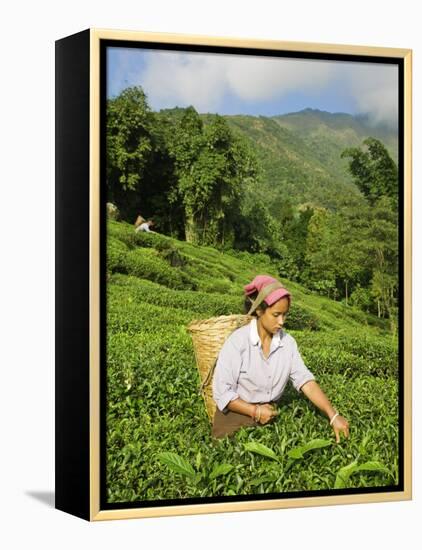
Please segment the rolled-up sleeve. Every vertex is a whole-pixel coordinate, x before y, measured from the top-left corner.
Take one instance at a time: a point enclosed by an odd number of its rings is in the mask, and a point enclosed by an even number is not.
[[[213,379],[213,397],[219,410],[226,413],[228,403],[233,400],[239,397],[237,390],[238,379],[241,362],[241,354],[239,349],[237,349],[232,340],[228,339],[224,344],[218,356]]]
[[[291,366],[290,379],[295,389],[299,392],[302,386],[307,382],[316,379],[312,373],[305,365],[298,349],[297,342],[293,339],[292,363]]]

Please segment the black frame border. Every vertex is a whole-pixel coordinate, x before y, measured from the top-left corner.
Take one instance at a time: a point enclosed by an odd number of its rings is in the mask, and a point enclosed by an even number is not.
[[[372,494],[376,493],[399,492],[404,490],[404,304],[404,183],[404,158],[405,148],[404,107],[405,90],[404,59],[392,57],[354,54],[340,54],[254,48],[247,47],[198,45],[178,43],[166,43],[142,40],[137,41],[104,39],[100,39],[100,125],[102,129],[100,137],[100,323],[100,501],[100,510],[140,509],[157,507],[215,503],[244,502],[258,502],[264,500],[322,497],[326,496]],[[355,489],[336,489],[282,493],[270,493],[263,495],[240,495],[236,496],[193,498],[113,503],[108,503],[106,497],[106,407],[107,403],[106,358],[107,321],[106,302],[106,244],[107,240],[106,223],[107,218],[105,181],[106,141],[104,128],[106,121],[105,113],[107,76],[106,51],[108,47],[209,53],[281,57],[333,61],[385,64],[397,65],[399,72],[399,123],[398,128],[399,150],[398,164],[399,174],[399,342],[399,483],[396,485]]]

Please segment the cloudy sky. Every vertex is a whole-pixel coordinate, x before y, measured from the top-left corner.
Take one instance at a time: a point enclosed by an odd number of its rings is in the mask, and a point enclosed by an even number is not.
[[[312,108],[332,112],[343,112],[353,114],[368,114],[374,123],[385,123],[396,126],[398,113],[398,65],[371,63],[292,59],[271,57],[197,53],[110,47],[107,51],[107,97],[115,97],[127,86],[141,85],[147,95],[150,107],[154,110],[178,106],[183,107],[193,105],[199,113],[244,114],[271,116]]]

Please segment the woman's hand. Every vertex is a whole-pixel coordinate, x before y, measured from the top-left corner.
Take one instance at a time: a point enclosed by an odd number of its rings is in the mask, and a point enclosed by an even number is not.
[[[302,392],[307,396],[310,401],[326,414],[329,419],[333,419],[332,425],[336,438],[336,443],[340,443],[340,432],[347,438],[349,437],[349,425],[347,420],[343,417],[336,413],[327,397],[315,380],[310,380],[301,387]]]
[[[339,415],[334,419],[332,426],[333,430],[334,430],[336,438],[336,443],[340,443],[340,432],[342,432],[345,437],[348,438],[349,436],[349,424],[347,420],[343,417]]]
[[[261,424],[265,424],[271,421],[274,417],[278,415],[278,412],[275,407],[268,403],[258,405],[260,409],[260,414],[258,413],[259,418],[258,422]]]

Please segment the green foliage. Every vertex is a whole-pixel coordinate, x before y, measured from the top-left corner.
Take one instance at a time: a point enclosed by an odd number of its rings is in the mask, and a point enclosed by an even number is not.
[[[107,259],[107,499],[112,502],[258,494],[339,488],[385,486],[398,483],[398,406],[397,287],[398,272],[397,168],[383,144],[373,137],[365,141],[366,150],[354,148],[367,134],[360,121],[319,112],[306,112],[274,118],[201,116],[192,108],[151,112],[143,90],[135,87],[107,102],[107,199],[116,204],[124,220],[134,221],[138,212],[154,218],[159,234],[135,233],[133,225],[108,220]],[[279,414],[272,424],[257,428],[242,428],[231,438],[212,441],[208,420],[198,390],[199,380],[192,343],[185,327],[194,319],[242,312],[242,287],[260,272],[282,278],[294,297],[286,328],[297,339],[303,358],[335,406],[350,421],[351,437],[334,446],[331,427],[309,402],[289,386],[279,404]],[[386,134],[382,141],[394,148],[394,141]],[[346,169],[347,158],[352,159],[350,174]]]
[[[136,234],[131,226],[123,223],[109,222],[110,239],[121,239],[133,253],[126,262],[120,255],[119,264],[111,268],[111,272],[139,273],[143,278],[175,288],[200,291],[197,295],[198,303],[204,304],[201,293],[228,296],[223,309],[233,313],[241,313],[243,308],[242,303],[242,287],[258,273],[266,273],[278,277],[277,266],[267,255],[255,255],[245,252],[237,252],[223,253],[209,247],[202,247],[185,243],[157,234],[148,235]],[[321,312],[318,301],[314,302],[312,296],[303,293],[303,287],[293,287],[291,282],[287,285],[296,292],[286,326],[287,330],[319,330],[325,326],[335,326],[338,315],[343,315],[346,310],[350,318],[355,318],[358,323],[375,323],[375,319],[350,308],[345,308],[339,304],[335,307],[330,300]],[[166,292],[159,290],[157,300],[169,299]],[[213,309],[221,315],[223,311],[219,305],[216,310],[205,305],[204,312]],[[191,305],[187,306],[195,312],[200,306]],[[326,318],[326,313],[334,307],[333,314]],[[140,241],[143,247],[137,247]]]
[[[289,458],[296,460],[303,458],[305,454],[312,450],[314,450],[330,446],[332,445],[332,441],[328,440],[320,439],[315,439],[303,445],[290,450],[287,454]]]
[[[111,279],[111,292],[116,300],[121,299],[129,295],[135,304],[152,304],[158,306],[174,309],[187,310],[210,317],[215,316],[242,313],[242,300],[237,296],[223,296],[218,293],[208,293],[199,291],[181,290],[175,290],[135,277],[127,277],[121,275],[115,276]]]
[[[133,221],[138,213],[154,218],[157,231],[200,244],[208,244],[226,251],[232,248],[270,256],[276,275],[300,282],[312,290],[338,300],[344,299],[346,306],[356,287],[369,290],[369,302],[356,294],[352,304],[390,320],[391,331],[397,330],[397,168],[390,154],[396,148],[395,135],[374,129],[374,136],[368,137],[367,121],[344,115],[336,115],[308,109],[299,113],[272,118],[235,116],[199,115],[193,107],[168,109],[155,113],[150,110],[143,88],[133,87],[125,90],[107,103],[107,173],[108,199],[115,203],[124,219]],[[152,247],[163,252],[161,256],[172,266],[182,267],[183,259],[161,236],[127,234],[124,240],[129,247]],[[197,268],[188,262],[186,273],[191,279],[191,287],[207,291],[234,292],[232,281],[205,283],[196,272]],[[365,137],[363,150],[355,146]],[[347,173],[347,158],[352,159]]]
[[[133,225],[108,220],[107,259],[107,500],[113,502],[259,494],[385,486],[398,483],[398,423],[397,274],[398,262],[397,169],[383,142],[392,150],[397,146],[390,133],[367,138],[364,151],[356,147],[369,132],[362,119],[308,110],[275,118],[201,116],[192,108],[151,112],[142,88],[131,88],[107,102],[107,199],[118,206],[122,219],[133,222],[138,212],[154,218],[159,234],[135,233]],[[350,421],[351,438],[335,445],[329,424],[301,394],[288,387],[279,404],[279,414],[273,423],[259,428],[242,428],[231,438],[214,441],[198,389],[199,381],[192,343],[185,327],[194,319],[242,312],[242,287],[260,272],[281,278],[294,296],[286,328],[296,338],[304,360],[336,407]],[[163,233],[192,241],[182,242]],[[345,168],[350,158],[350,174]]]
[[[336,299],[340,296],[344,296],[345,304],[349,306],[349,297],[354,295],[350,304],[379,316],[392,319],[394,308],[397,304],[398,260],[398,244],[397,221],[393,212],[384,199],[380,199],[374,207],[352,207],[344,208],[335,213],[322,209],[315,209],[309,221],[306,242],[305,268],[298,279],[315,291]]]
[[[366,149],[354,148],[348,148],[342,153],[342,157],[350,158],[349,165],[349,170],[353,177],[355,183],[372,205],[382,197],[389,197],[395,209],[397,209],[398,203],[398,170],[396,164],[390,156],[386,148],[381,141],[370,136],[362,142]]]
[[[152,151],[151,129],[152,119],[146,96],[140,87],[126,88],[118,97],[108,100],[107,107],[107,182],[111,200],[113,201],[119,190],[116,186],[120,186],[125,190],[135,190],[142,181],[145,168]]]
[[[286,327],[290,330],[319,330],[321,326],[317,316],[304,307],[301,307],[293,303],[289,311],[289,315],[286,321]]]
[[[220,476],[226,475],[231,472],[234,468],[234,466],[230,464],[217,464],[213,469],[210,475],[211,480],[215,479]]]
[[[166,465],[172,470],[179,474],[193,478],[195,478],[195,472],[193,468],[186,460],[175,453],[167,452],[162,452],[164,453],[159,453],[158,457],[161,462]]]
[[[107,270],[111,272],[120,271],[125,270],[125,262],[126,256],[128,249],[127,245],[122,241],[116,238],[109,236],[107,239]]]
[[[354,186],[350,184],[350,178],[345,177],[344,162],[337,158],[332,163],[332,154],[330,159],[321,159],[319,153],[326,145],[325,135],[320,141],[317,147],[309,147],[306,136],[299,133],[294,125],[290,125],[286,117],[282,120],[277,117],[249,117],[240,115],[228,117],[229,124],[240,134],[249,140],[253,147],[260,164],[262,176],[261,189],[265,196],[272,212],[277,208],[288,198],[296,206],[306,203],[316,203],[327,207],[331,207],[339,202],[338,196],[339,192],[356,194]],[[337,141],[335,148],[335,154],[339,157],[342,150]],[[321,127],[320,121],[316,121],[316,127]],[[331,168],[336,165],[335,171]]]
[[[369,136],[373,136],[383,142],[394,159],[397,160],[398,152],[398,139],[397,132],[393,129],[387,129],[381,126],[377,127],[362,116],[357,117],[343,113],[331,113],[313,109],[305,109],[299,112],[273,117],[276,122],[302,140],[309,150],[329,172],[337,182],[343,181],[348,183],[349,179],[345,169],[347,163],[340,153],[347,148],[356,146]]]
[[[112,220],[108,220],[107,225],[107,238],[113,237],[125,243],[128,248],[132,249],[136,247],[151,248],[161,251],[173,247],[175,240],[167,236],[157,233],[135,232],[134,226],[124,222],[117,222]]]
[[[168,136],[168,147],[175,164],[176,183],[169,195],[170,202],[183,205],[185,224],[185,237],[188,242],[206,244],[224,243],[227,233],[226,227],[229,222],[229,235],[233,221],[230,218],[235,216],[242,191],[244,180],[248,178],[254,178],[256,174],[256,165],[251,151],[243,141],[232,133],[224,118],[217,115],[210,117],[205,126],[193,107],[189,107],[175,122],[172,131]]]
[[[274,452],[273,450],[262,444],[254,441],[251,441],[245,444],[245,448],[247,451],[261,455],[271,459],[277,461],[279,460],[277,456]]]
[[[282,471],[285,475],[294,464],[295,461],[303,459],[306,453],[310,451],[319,449],[330,446],[331,446],[333,441],[321,439],[314,439],[303,445],[290,449],[287,453],[288,460],[286,464],[284,464],[281,458],[277,456],[273,450],[262,444],[254,441],[249,442],[245,444],[245,449],[253,453],[255,453],[279,462],[282,467]],[[259,478],[261,483],[265,481],[270,481],[273,479],[262,477],[264,478]]]
[[[171,268],[165,260],[161,259],[155,250],[146,248],[138,248],[127,253],[124,261],[124,271],[129,274],[159,283],[171,288],[185,288],[186,284],[180,272],[176,269]]]
[[[371,291],[369,289],[363,288],[358,284],[354,290],[350,297],[350,302],[349,300],[350,305],[355,306],[362,310],[367,312],[371,311],[371,306],[373,302],[372,297]]]
[[[377,461],[370,461],[360,465],[358,465],[357,461],[353,461],[352,463],[342,468],[338,471],[334,487],[335,489],[339,489],[347,487],[350,476],[358,472],[365,471],[371,471],[369,472],[377,471],[384,472],[389,474],[389,471],[384,465]]]
[[[310,332],[304,333],[294,333],[305,362],[316,376],[327,375],[337,373],[348,376],[398,377],[398,355],[397,342],[388,338],[381,338],[370,333],[367,328],[363,329],[354,328],[352,334],[344,328],[335,332],[325,332],[314,334]]]
[[[138,235],[134,230],[134,226],[131,225],[125,222],[119,222],[111,220],[107,220],[107,247],[108,243],[111,239],[116,239],[120,241],[126,245],[129,249],[133,249],[137,245],[137,241]]]
[[[384,330],[370,326],[372,316],[310,292],[292,281],[283,281],[294,295],[290,321],[304,312],[317,322],[320,331],[302,330],[295,326],[286,328],[296,339],[305,362],[335,406],[350,421],[351,437],[335,446],[333,432],[326,419],[299,393],[289,385],[279,404],[279,414],[273,423],[257,428],[243,428],[232,437],[216,441],[211,438],[209,422],[198,390],[199,380],[192,343],[186,327],[192,320],[241,311],[242,286],[258,273],[274,273],[274,265],[268,256],[245,253],[223,253],[208,247],[195,246],[169,238],[157,240],[158,251],[143,235],[141,243],[129,224],[111,222],[108,243],[110,252],[107,309],[107,434],[107,500],[114,503],[150,500],[327,490],[334,488],[340,470],[355,461],[362,466],[368,463],[380,463],[388,469],[357,470],[343,480],[345,487],[371,487],[391,485],[398,482],[398,423],[397,342]],[[197,261],[196,283],[210,291],[175,288],[175,273],[186,276]],[[180,267],[172,267],[162,254],[175,248],[187,263]],[[223,277],[232,292],[224,294],[210,285]],[[119,273],[128,258],[141,276]],[[319,446],[318,440],[331,441],[331,445]],[[161,284],[145,277],[161,278]]]

